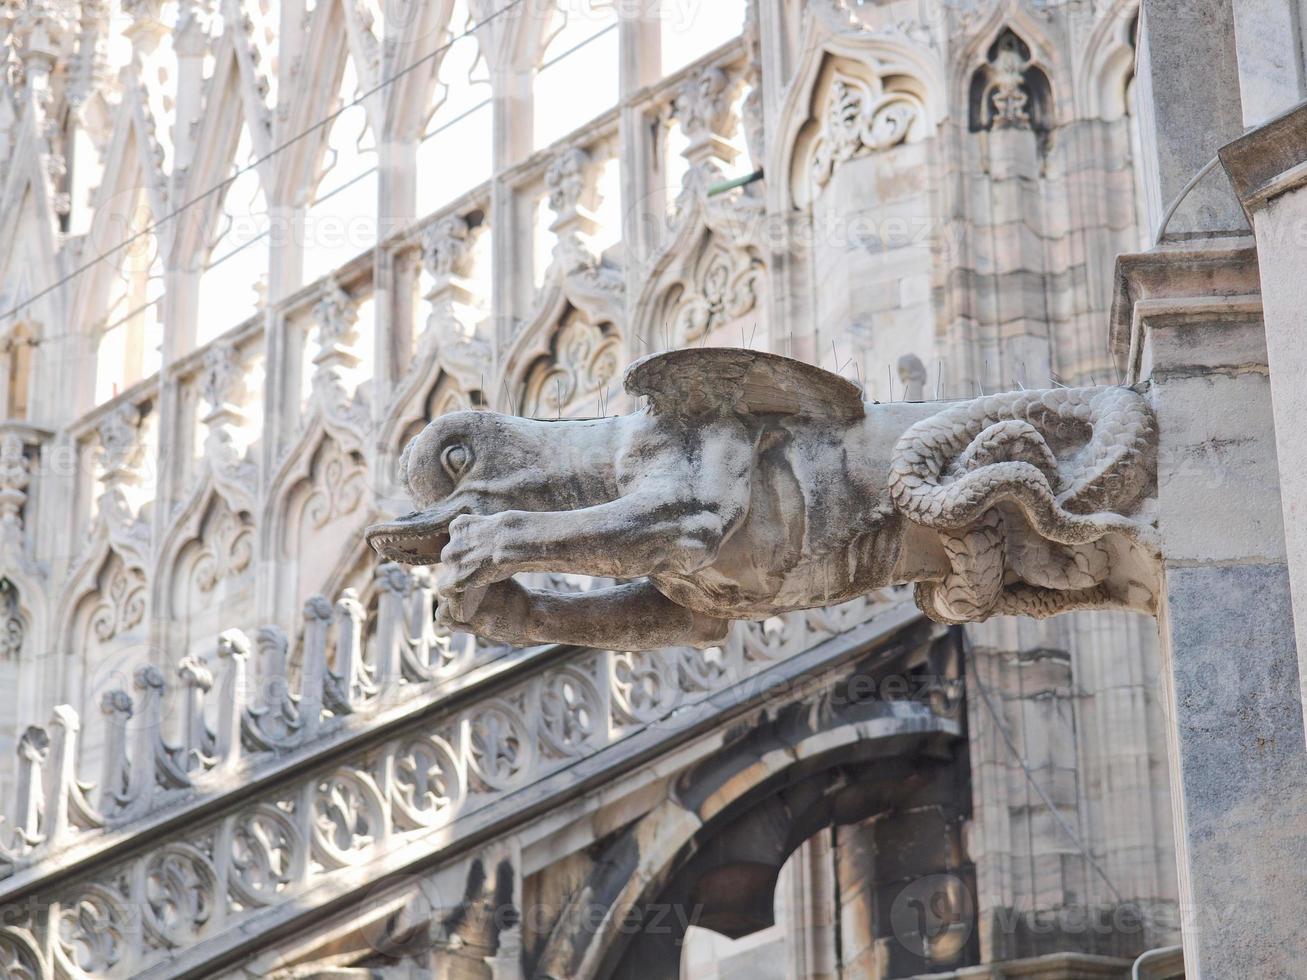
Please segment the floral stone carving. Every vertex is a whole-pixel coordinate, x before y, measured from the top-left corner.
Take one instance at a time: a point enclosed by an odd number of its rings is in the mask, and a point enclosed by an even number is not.
[[[965,623],[1004,613],[1042,616],[1087,607],[1153,610],[1155,591],[1155,538],[1146,514],[1154,486],[1155,424],[1143,397],[1124,386],[1013,392],[960,403],[865,404],[857,385],[810,365],[755,351],[691,348],[649,356],[627,369],[625,389],[648,400],[647,409],[616,418],[553,423],[474,411],[437,418],[405,449],[400,470],[417,512],[368,529],[371,546],[394,562],[440,565],[436,582],[444,625],[515,644],[562,642],[618,650],[721,643],[732,620],[763,620],[780,612],[835,604],[892,584],[915,583],[918,604],[936,620]],[[513,577],[524,572],[562,572],[624,579],[626,583],[573,595],[527,588]]]

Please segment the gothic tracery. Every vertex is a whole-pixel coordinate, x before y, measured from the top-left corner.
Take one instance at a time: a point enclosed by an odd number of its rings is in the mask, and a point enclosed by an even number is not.
[[[589,0],[536,4],[548,17],[513,17],[484,0],[283,3],[38,1],[1,5],[0,159],[11,163],[0,219],[18,248],[0,242],[0,312],[26,302],[20,322],[0,324],[0,681],[22,678],[23,701],[4,733],[21,751],[0,763],[1,864],[55,866],[73,845],[94,858],[67,868],[49,919],[0,928],[0,972],[41,980],[165,973],[174,957],[274,955],[263,923],[320,914],[325,893],[362,908],[376,896],[355,893],[397,855],[455,853],[472,821],[517,821],[530,793],[556,816],[577,777],[619,786],[627,754],[691,745],[699,722],[717,709],[752,718],[748,696],[800,656],[838,672],[849,636],[902,656],[900,607],[889,594],[738,627],[713,650],[504,649],[438,625],[434,576],[371,560],[362,527],[408,508],[399,477],[403,447],[430,417],[484,407],[549,420],[616,414],[624,366],[662,347],[730,345],[801,354],[887,401],[970,394],[971,365],[995,362],[987,302],[1016,280],[974,286],[974,200],[931,199],[947,170],[954,122],[976,139],[1052,131],[1052,61],[1023,22],[1006,29],[997,2],[944,4],[935,22],[890,3],[763,4],[755,0],[663,5],[669,16],[642,20]],[[606,865],[553,829],[536,838],[493,835],[431,887],[346,936],[289,923],[305,959],[382,970],[411,953],[511,980],[537,955],[564,957],[583,934],[561,907],[543,924],[516,920],[530,893],[544,906],[604,876]],[[796,684],[779,698],[778,724],[812,725],[819,743],[874,723],[938,756],[966,741],[956,716],[931,708],[847,721],[826,695]],[[635,795],[591,821],[616,853],[659,821]],[[171,826],[137,856],[96,852],[120,828],[168,809]],[[1076,787],[1103,780],[1102,749],[1048,734]],[[932,676],[934,705],[963,683],[930,638],[906,658]],[[941,62],[955,39],[985,32],[954,93]],[[539,575],[563,597],[612,584],[601,577]],[[977,818],[989,859],[1040,845],[1012,841]],[[1097,336],[1062,345],[1095,352],[1070,373],[1102,371]],[[1074,165],[1108,172],[1120,162],[1061,147]],[[648,766],[665,797],[688,768]],[[103,251],[112,257],[41,296],[44,287]],[[896,239],[883,223],[905,214],[927,226]],[[639,843],[670,848],[698,818],[685,811],[675,833]],[[28,664],[52,648],[60,662],[34,681]],[[1106,259],[1119,228],[1093,228]],[[1140,674],[1138,643],[1114,653]],[[771,874],[773,857],[729,867]],[[1047,4],[1072,37],[1087,28]],[[1148,858],[1146,873],[1165,881],[1166,862]],[[1062,186],[1040,184],[1049,201],[1070,199]],[[815,203],[848,223],[818,224]],[[1138,707],[1126,720],[1144,730],[1153,719]],[[1027,807],[1004,790],[994,809]],[[1034,246],[1062,259],[1051,234]],[[824,798],[848,799],[834,776]],[[540,855],[571,849],[555,867]]]

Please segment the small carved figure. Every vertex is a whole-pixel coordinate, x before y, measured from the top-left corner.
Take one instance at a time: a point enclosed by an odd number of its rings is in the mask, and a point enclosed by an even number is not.
[[[647,407],[626,416],[578,421],[543,421],[469,410],[436,418],[407,447],[401,461],[402,478],[418,511],[367,531],[372,547],[391,561],[439,565],[440,619],[447,626],[518,645],[559,642],[623,650],[721,643],[731,622],[844,601],[888,585],[915,583],[917,603],[931,617],[946,622],[978,621],[997,614],[1044,616],[1089,606],[1153,610],[1153,531],[1142,514],[1154,489],[1154,420],[1144,399],[1131,388],[1111,387],[1012,392],[958,403],[865,404],[858,386],[812,365],[756,351],[697,348],[654,354],[633,364],[624,375],[627,392],[647,399]],[[513,578],[525,572],[571,573],[620,579],[623,584],[571,595],[527,588]]]

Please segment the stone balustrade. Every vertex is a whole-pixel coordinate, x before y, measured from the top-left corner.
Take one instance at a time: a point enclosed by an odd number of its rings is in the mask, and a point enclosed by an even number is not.
[[[11,905],[32,899],[38,911],[0,933],[0,945],[37,976],[116,977],[143,972],[209,940],[222,948],[251,916],[277,917],[285,903],[363,879],[359,868],[396,859],[410,842],[441,840],[440,847],[521,810],[505,801],[534,798],[551,778],[570,790],[573,766],[598,767],[631,736],[673,740],[697,724],[696,704],[717,715],[724,690],[752,698],[772,692],[769,683],[743,684],[872,620],[893,631],[918,618],[906,595],[885,593],[837,606],[737,626],[725,645],[705,653],[681,648],[639,653],[544,647],[525,650],[479,646],[469,636],[444,634],[433,626],[434,596],[427,573],[389,564],[379,567],[376,612],[368,617],[353,590],[306,602],[298,658],[281,628],[221,632],[212,658],[184,658],[170,679],[154,664],[136,669],[131,690],[112,690],[100,706],[111,722],[102,771],[92,784],[77,770],[79,715],[66,705],[56,708],[48,725],[29,728],[19,744],[19,788],[2,851],[8,874],[0,884],[0,899]],[[587,588],[587,584],[559,580],[554,587]]]

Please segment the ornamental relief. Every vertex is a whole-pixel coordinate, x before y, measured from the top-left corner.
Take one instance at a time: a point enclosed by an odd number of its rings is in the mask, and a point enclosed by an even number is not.
[[[99,884],[90,884],[60,903],[54,925],[53,948],[55,959],[63,975],[69,977],[122,977],[131,951],[133,917],[121,895],[114,890]]]
[[[326,440],[313,469],[312,489],[305,501],[303,512],[309,529],[318,530],[336,519],[354,512],[363,499],[367,485],[364,464],[352,453],[347,453],[333,440]]]
[[[39,949],[29,934],[22,930],[4,929],[0,931],[0,976],[8,980],[40,980],[47,975],[46,965]]]
[[[937,83],[921,75],[918,66],[889,68],[872,53],[835,54],[829,48],[821,54],[822,61],[804,76],[810,80],[794,91],[808,109],[804,117],[796,113],[787,139],[781,141],[785,151],[784,167],[790,198],[797,207],[806,209],[829,184],[838,169],[846,163],[908,143],[916,143],[932,135],[937,107],[928,109],[930,94]]]
[[[199,421],[207,429],[201,466],[196,475],[197,483],[207,469],[220,492],[238,507],[252,509],[257,494],[258,467],[243,444],[243,432],[248,423],[245,407],[250,398],[247,375],[250,369],[238,348],[232,343],[221,343],[212,348],[206,356],[199,382],[200,394],[207,407]]]
[[[682,345],[702,340],[715,330],[754,310],[758,302],[764,268],[762,261],[744,247],[726,248],[714,238],[709,239],[707,246],[693,269],[688,286],[672,306],[669,318],[675,332],[676,342]]]
[[[26,492],[31,478],[31,463],[27,457],[23,440],[14,433],[6,433],[0,440],[0,535],[12,532],[20,532],[23,526],[22,517],[23,506],[27,498]]]
[[[107,642],[139,625],[144,617],[147,599],[146,580],[140,569],[128,565],[114,552],[110,552],[99,578],[98,599],[90,615],[90,629],[96,640]]]
[[[315,782],[311,798],[313,855],[325,867],[336,868],[359,862],[365,854],[386,832],[385,807],[370,774],[341,768]]]
[[[581,312],[570,310],[554,340],[552,358],[536,365],[528,376],[522,406],[522,414],[527,417],[558,418],[566,409],[592,395],[602,392],[617,379],[624,359],[621,340],[615,331],[592,324]]]
[[[621,653],[614,656],[612,668],[613,675],[612,692],[614,716],[621,722],[643,724],[666,716],[679,701],[681,693],[678,683],[673,651],[657,650]]]
[[[532,742],[523,719],[521,710],[504,701],[491,701],[475,711],[469,721],[469,764],[487,791],[504,790],[518,782],[533,762]]]
[[[598,689],[590,676],[581,669],[563,668],[543,679],[539,696],[541,732],[543,745],[553,755],[560,757],[578,756],[590,751],[596,739],[601,711],[601,700]]]
[[[202,533],[200,550],[191,571],[192,585],[202,595],[212,594],[222,581],[239,575],[251,567],[253,556],[253,525],[248,514],[235,512],[220,498],[215,501]]]
[[[361,445],[365,442],[371,415],[366,383],[351,384],[358,381],[356,373],[363,361],[357,350],[359,338],[358,319],[358,302],[334,280],[328,279],[323,283],[321,296],[313,311],[318,349],[312,360],[311,393],[304,418],[316,413],[331,434],[353,445]]]
[[[143,906],[145,926],[151,940],[164,948],[179,948],[193,943],[200,938],[213,915],[218,897],[218,882],[217,873],[207,857],[192,845],[171,844],[153,853],[146,862]]]
[[[297,875],[297,856],[301,850],[301,836],[290,816],[276,806],[264,804],[234,817],[225,849],[229,857],[229,883],[233,899],[246,909],[268,905],[292,885]]]
[[[19,659],[24,639],[25,631],[24,621],[21,615],[18,590],[8,579],[0,578],[0,661]]]
[[[820,114],[820,127],[812,155],[810,169],[812,179],[817,188],[823,188],[830,180],[838,166],[855,158],[885,149],[907,140],[921,114],[921,105],[915,97],[903,92],[884,92],[880,84],[837,71],[832,75],[824,97],[824,107]]]
[[[453,816],[465,793],[459,766],[454,751],[446,740],[433,736],[417,736],[402,743],[396,751],[394,763],[394,792],[392,796],[397,819],[409,830],[433,826]]]

